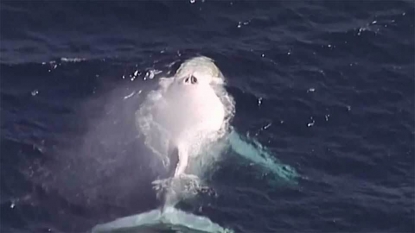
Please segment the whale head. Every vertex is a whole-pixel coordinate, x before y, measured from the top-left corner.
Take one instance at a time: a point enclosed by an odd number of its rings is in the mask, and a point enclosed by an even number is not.
[[[222,74],[219,69],[214,63],[212,59],[202,56],[197,57],[193,58],[187,60],[180,66],[175,75],[175,78],[181,81],[185,84],[194,85],[194,84],[205,85],[220,85],[224,84],[224,79]]]

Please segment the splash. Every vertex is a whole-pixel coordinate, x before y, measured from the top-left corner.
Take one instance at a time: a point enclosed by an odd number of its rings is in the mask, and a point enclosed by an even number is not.
[[[221,156],[225,150],[230,149],[237,153],[244,159],[259,166],[284,181],[291,182],[297,178],[297,174],[294,169],[282,164],[273,156],[271,152],[254,140],[240,135],[230,126],[230,122],[234,115],[235,110],[233,98],[226,92],[224,86],[225,82],[223,76],[211,59],[204,57],[197,57],[184,62],[172,78],[161,78],[157,89],[150,92],[136,113],[136,124],[147,147],[151,149],[155,158],[160,163],[155,163],[151,168],[166,175],[152,182],[162,204],[161,208],[140,214],[118,219],[112,222],[96,226],[93,232],[108,232],[129,229],[138,230],[149,229],[172,229],[171,227],[184,227],[192,232],[232,232],[229,230],[221,227],[206,217],[199,216],[176,209],[175,205],[184,199],[191,198],[207,188],[204,182],[207,174],[214,170],[216,163],[221,160]],[[188,232],[181,228],[180,232]]]

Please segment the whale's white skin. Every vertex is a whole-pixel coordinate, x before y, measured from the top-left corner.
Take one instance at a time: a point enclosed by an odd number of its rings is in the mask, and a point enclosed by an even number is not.
[[[195,57],[184,62],[173,77],[160,79],[159,88],[149,93],[145,101],[136,113],[138,130],[144,135],[145,143],[163,163],[166,168],[174,167],[173,179],[178,180],[199,177],[212,165],[211,161],[219,157],[226,150],[231,149],[247,161],[255,164],[285,181],[293,181],[297,176],[296,171],[282,164],[271,155],[270,151],[254,140],[238,134],[234,128],[229,125],[235,113],[234,101],[225,89],[226,82],[223,75],[210,58],[204,57]],[[211,232],[228,232],[205,217],[198,216],[175,209],[174,205],[181,199],[177,196],[180,190],[175,189],[163,193],[166,197],[162,208],[137,215],[121,218],[109,223],[98,225],[91,231],[96,232],[108,232],[128,228],[138,228],[152,226],[160,226],[167,223],[186,226],[196,230]],[[171,157],[176,152],[178,156],[178,161],[175,165]]]
[[[205,57],[197,57],[184,62],[172,78],[165,78],[161,79],[159,89],[151,92],[148,96],[142,107],[137,112],[138,129],[145,135],[145,142],[160,158],[166,167],[170,167],[171,155],[177,149],[179,160],[174,173],[174,177],[178,177],[184,174],[190,158],[199,156],[202,152],[202,150],[223,137],[229,128],[229,120],[233,117],[234,109],[234,104],[232,98],[226,94],[223,85],[224,83],[223,76],[219,70],[209,58]]]
[[[163,100],[154,106],[153,113],[154,118],[158,123],[170,136],[170,143],[178,149],[179,163],[174,175],[176,177],[184,173],[188,162],[189,156],[196,156],[199,154],[202,144],[206,143],[219,137],[220,131],[224,123],[225,117],[225,108],[211,86],[208,78],[204,78],[204,74],[199,74],[196,72],[185,76],[174,77],[173,82],[168,86],[163,94]],[[197,83],[190,85],[189,76],[193,76],[197,79]]]

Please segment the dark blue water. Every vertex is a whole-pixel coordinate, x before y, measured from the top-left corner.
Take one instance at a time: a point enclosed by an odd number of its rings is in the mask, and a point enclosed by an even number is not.
[[[414,109],[414,1],[221,1],[197,0],[193,3],[186,1],[87,1],[0,1],[1,27],[1,199],[1,232],[85,232],[96,224],[155,208],[158,204],[149,183],[155,176],[147,170],[145,148],[135,140],[134,111],[140,103],[124,97],[132,92],[155,87],[157,78],[175,69],[184,59],[197,55],[205,55],[213,58],[228,80],[228,90],[236,100],[236,115],[232,124],[241,132],[248,133],[270,148],[278,159],[296,169],[302,177],[295,186],[273,185],[267,182],[267,175],[235,160],[225,161],[211,179],[216,195],[198,197],[180,208],[205,216],[220,224],[240,232],[414,232],[414,136],[415,132]],[[162,71],[150,80],[147,73],[154,69]]]

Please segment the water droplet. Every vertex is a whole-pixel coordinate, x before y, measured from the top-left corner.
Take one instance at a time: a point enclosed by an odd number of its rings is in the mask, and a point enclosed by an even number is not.
[[[328,122],[330,115],[330,114],[329,114],[325,115],[326,122],[327,120]]]
[[[135,91],[133,91],[133,92],[126,96],[124,96],[124,100],[129,98],[133,96],[135,93]]]
[[[269,128],[272,124],[273,123],[268,123],[267,125],[263,127],[263,130],[265,130]]]
[[[315,88],[309,88],[307,91],[307,93],[312,92],[316,91],[315,90]]]
[[[147,72],[144,78],[143,77],[144,80],[149,79],[153,79],[155,75],[155,71],[154,70],[151,70],[147,71]]]
[[[261,57],[265,57],[265,54],[261,54]]]
[[[14,209],[13,208],[15,207],[15,203],[13,201],[10,206],[10,208]]]
[[[310,120],[311,118],[312,122],[308,123],[307,126],[308,127],[312,127],[314,125],[315,121],[311,116]]]
[[[36,89],[32,91],[31,94],[33,96],[35,96],[40,92]]]
[[[191,4],[195,3],[195,0],[190,0],[190,2]]]

